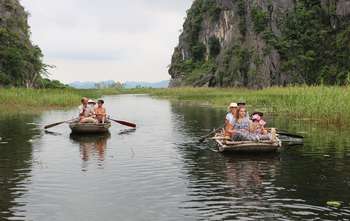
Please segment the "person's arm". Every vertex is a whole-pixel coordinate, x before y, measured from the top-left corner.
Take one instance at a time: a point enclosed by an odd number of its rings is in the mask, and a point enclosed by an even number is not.
[[[79,116],[81,116],[79,117],[84,116],[85,109],[84,106],[79,106]]]
[[[88,107],[89,115],[90,117],[91,115],[91,117],[95,115],[94,107]]]
[[[264,135],[268,134],[267,128],[266,130],[264,126],[261,126],[261,133]]]
[[[225,137],[228,136],[230,137],[234,135],[235,133],[235,131],[233,125],[231,125],[228,121],[225,125],[224,132],[225,130]]]
[[[254,132],[256,128],[255,128],[253,123],[250,119],[248,122],[248,126],[247,130],[250,132]]]

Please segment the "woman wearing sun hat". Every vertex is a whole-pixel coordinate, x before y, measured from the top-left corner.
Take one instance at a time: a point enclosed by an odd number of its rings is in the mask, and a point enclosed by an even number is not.
[[[238,106],[237,103],[231,103],[228,107],[228,112],[225,119],[225,137],[232,137],[234,134],[234,126],[236,118],[235,118]]]

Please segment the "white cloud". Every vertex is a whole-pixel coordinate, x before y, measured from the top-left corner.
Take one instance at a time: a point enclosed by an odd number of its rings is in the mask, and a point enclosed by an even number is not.
[[[130,0],[126,1],[118,0],[44,0],[21,0],[22,4],[31,15],[29,21],[32,33],[32,40],[41,47],[45,56],[45,62],[58,67],[52,71],[52,78],[60,80],[66,83],[76,80],[120,80],[124,81],[131,80],[154,81],[168,79],[167,66],[170,62],[173,49],[178,42],[179,29],[181,29],[186,10],[190,7],[192,0],[171,1],[163,0]]]

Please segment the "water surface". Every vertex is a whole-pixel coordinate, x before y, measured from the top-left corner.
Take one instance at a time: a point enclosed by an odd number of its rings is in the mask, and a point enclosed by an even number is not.
[[[0,220],[210,220],[350,220],[350,145],[349,130],[283,117],[269,117],[269,125],[306,135],[305,146],[284,148],[279,154],[257,155],[225,155],[218,153],[212,143],[198,143],[198,138],[223,121],[224,110],[156,99],[143,95],[110,96],[105,98],[107,108],[111,116],[118,119],[127,120],[138,124],[137,130],[130,130],[120,125],[113,125],[109,134],[96,136],[72,136],[66,124],[51,129],[51,133],[45,133],[39,128],[42,125],[72,118],[76,115],[76,110],[64,111],[51,111],[38,116],[21,115],[9,117],[0,117]],[[327,206],[327,201],[339,201],[343,205],[338,208]]]

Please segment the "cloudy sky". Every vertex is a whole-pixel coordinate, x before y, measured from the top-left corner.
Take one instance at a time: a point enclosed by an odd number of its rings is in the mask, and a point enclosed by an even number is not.
[[[45,58],[45,63],[57,66],[51,72],[51,78],[57,79],[67,83],[78,80],[98,81],[102,80],[131,81],[148,81],[153,82],[170,78],[166,69],[170,62],[173,49],[177,44],[179,33],[186,14],[186,10],[190,7],[192,0],[58,0],[20,0],[30,15],[29,22],[31,29],[33,42],[42,48]]]

